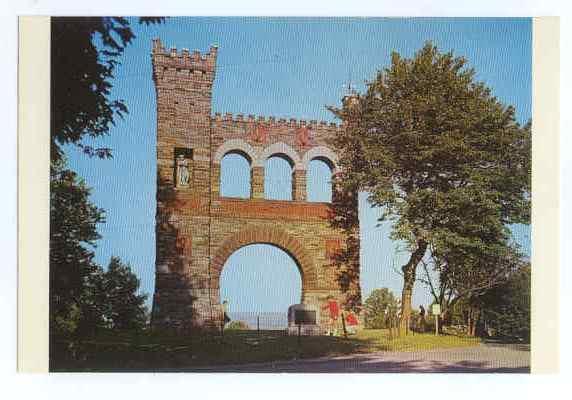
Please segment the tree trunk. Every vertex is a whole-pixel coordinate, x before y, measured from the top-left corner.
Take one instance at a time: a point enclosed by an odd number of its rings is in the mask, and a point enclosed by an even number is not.
[[[401,316],[399,330],[400,336],[409,333],[409,324],[411,316],[411,301],[416,275],[416,267],[422,259],[425,254],[427,247],[427,243],[423,240],[417,240],[417,247],[406,264],[402,268],[404,280],[402,293],[401,308]]]
[[[480,314],[480,310],[474,307],[470,307],[468,311],[467,328],[467,332],[468,336],[472,337],[476,336],[476,328],[477,324]]]

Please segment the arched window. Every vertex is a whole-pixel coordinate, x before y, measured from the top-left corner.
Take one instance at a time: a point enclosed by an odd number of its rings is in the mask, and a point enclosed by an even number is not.
[[[332,167],[326,159],[316,158],[309,161],[307,172],[307,201],[312,202],[332,202]]]
[[[292,185],[293,163],[290,159],[282,155],[272,155],[265,161],[264,194],[265,199],[278,200],[292,200]]]
[[[250,198],[251,190],[251,165],[249,158],[244,154],[240,152],[229,152],[222,158],[220,166],[220,196],[225,197]]]

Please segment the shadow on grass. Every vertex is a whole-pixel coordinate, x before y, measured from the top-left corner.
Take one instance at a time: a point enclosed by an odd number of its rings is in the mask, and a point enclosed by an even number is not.
[[[298,360],[312,358],[326,357],[330,358],[351,355],[366,355],[373,352],[388,351],[398,351],[413,352],[421,350],[473,346],[479,342],[450,336],[414,335],[390,340],[385,331],[364,331],[348,338],[325,336],[287,336],[284,331],[226,331],[224,336],[181,336],[152,333],[138,334],[125,334],[109,333],[90,340],[83,340],[73,358],[51,359],[52,371],[105,371],[109,372],[124,371],[188,371],[211,367]],[[69,344],[62,340],[55,345],[63,347]],[[70,354],[64,351],[55,351],[51,354]]]
[[[140,371],[185,370],[194,367],[217,365],[265,362],[357,353],[364,351],[371,345],[370,341],[326,336],[305,337],[287,336],[283,331],[261,331],[260,333],[249,331],[226,332],[224,336],[198,336],[192,337],[144,335],[107,335],[83,341],[75,354],[75,358],[51,359],[52,371],[110,371]],[[62,349],[69,344],[63,340],[55,343]],[[56,350],[53,355],[70,353]]]

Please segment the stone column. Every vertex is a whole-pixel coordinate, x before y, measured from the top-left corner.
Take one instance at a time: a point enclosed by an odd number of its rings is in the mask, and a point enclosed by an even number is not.
[[[220,169],[220,164],[213,164],[212,166],[212,170],[211,191],[211,195],[213,199],[218,199],[220,196],[220,180],[221,176],[220,172],[221,168]]]
[[[306,201],[307,197],[306,188],[306,171],[301,169],[294,169],[292,179],[292,199],[295,201]]]
[[[251,171],[251,199],[264,199],[264,167],[254,166]]]

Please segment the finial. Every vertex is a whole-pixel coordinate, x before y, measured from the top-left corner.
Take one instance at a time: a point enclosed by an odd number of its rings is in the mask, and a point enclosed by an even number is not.
[[[162,53],[164,50],[163,46],[159,38],[154,38],[152,41],[153,45],[152,48],[153,52],[160,53]]]

